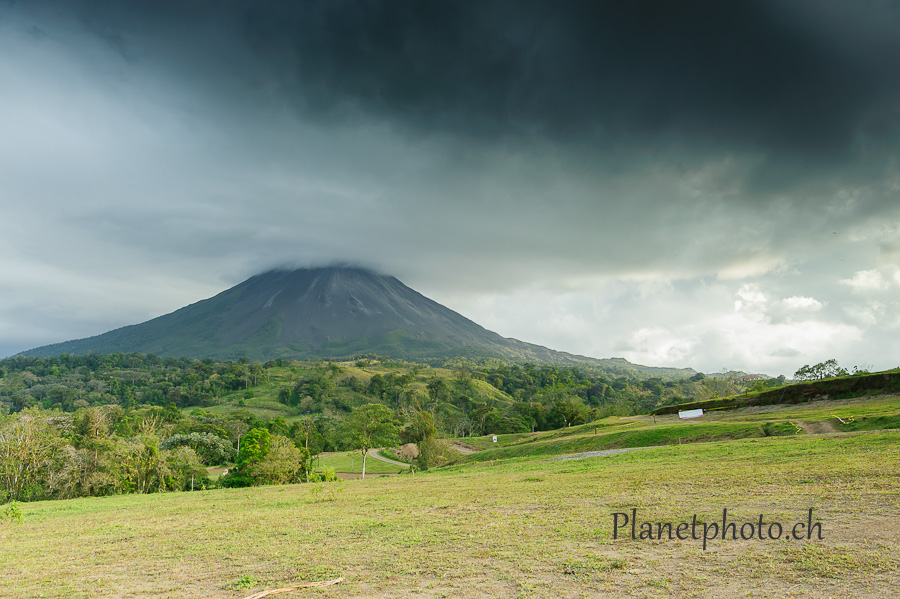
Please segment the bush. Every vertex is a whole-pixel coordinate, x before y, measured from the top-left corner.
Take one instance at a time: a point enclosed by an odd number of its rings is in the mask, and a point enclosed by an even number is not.
[[[160,449],[168,450],[183,446],[190,447],[195,451],[205,465],[213,465],[226,462],[234,456],[234,450],[229,441],[217,435],[207,432],[192,432],[188,434],[176,434],[160,442]]]
[[[249,487],[254,484],[254,479],[248,476],[243,475],[233,471],[229,471],[229,473],[219,478],[220,485],[225,488],[234,488]]]
[[[4,521],[20,523],[22,519],[22,514],[19,502],[14,501],[0,508],[0,522],[4,522]]]
[[[309,474],[309,483],[330,482],[338,481],[334,468],[326,467],[320,472],[315,472]]]
[[[445,440],[429,437],[418,443],[419,455],[416,461],[419,469],[425,470],[442,466],[449,462],[458,455],[449,445]]]

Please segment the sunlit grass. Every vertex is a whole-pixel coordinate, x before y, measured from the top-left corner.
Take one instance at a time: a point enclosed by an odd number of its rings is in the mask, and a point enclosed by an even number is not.
[[[253,591],[233,586],[240,581],[259,581],[253,589],[272,588],[297,582],[345,577],[345,583],[315,592],[326,597],[448,597],[707,596],[721,589],[755,588],[756,596],[844,596],[837,587],[851,584],[855,596],[888,597],[897,584],[898,542],[886,526],[900,517],[900,454],[896,432],[847,436],[762,438],[655,448],[599,458],[562,462],[525,458],[464,464],[416,475],[345,481],[331,502],[317,499],[314,484],[25,503],[22,524],[0,526],[0,597],[245,597]],[[658,542],[612,539],[612,513],[636,508],[648,519],[675,521],[715,518],[726,506],[734,520],[798,521],[811,507],[824,528],[823,542],[714,541],[705,553],[698,541]]]
[[[313,465],[314,470],[320,471],[324,468],[331,468],[338,473],[346,473],[361,474],[362,470],[363,461],[361,452],[357,451],[342,452],[324,455],[316,458]],[[370,455],[366,458],[366,474],[395,474],[405,469],[404,467],[393,465],[376,459]]]

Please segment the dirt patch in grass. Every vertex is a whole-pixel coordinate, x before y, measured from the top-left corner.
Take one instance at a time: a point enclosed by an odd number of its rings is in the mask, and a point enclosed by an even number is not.
[[[461,454],[468,455],[479,451],[479,449],[469,444],[462,442],[458,441],[454,441],[451,445],[452,448]]]
[[[397,454],[402,458],[408,461],[414,460],[419,457],[419,452],[418,447],[416,443],[407,443],[400,446],[397,450]]]
[[[798,421],[796,424],[808,434],[831,434],[840,432],[828,421],[820,421],[810,422]]]
[[[600,457],[612,455],[643,449],[649,449],[647,448],[625,448],[621,449],[617,449],[597,451],[579,453],[552,458],[551,461],[565,461],[585,459],[595,457]]]

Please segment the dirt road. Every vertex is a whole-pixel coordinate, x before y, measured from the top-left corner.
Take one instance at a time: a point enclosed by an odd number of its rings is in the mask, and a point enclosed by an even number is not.
[[[378,449],[371,449],[368,455],[374,458],[383,462],[402,467],[409,468],[410,464],[405,463],[393,460],[385,457],[380,454]]]

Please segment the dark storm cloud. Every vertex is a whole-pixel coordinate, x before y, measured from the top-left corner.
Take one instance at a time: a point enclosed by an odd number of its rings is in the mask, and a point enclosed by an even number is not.
[[[710,148],[739,146],[811,159],[843,159],[860,132],[877,137],[885,127],[896,127],[900,83],[900,38],[867,38],[865,15],[843,14],[819,3],[785,7],[783,2],[731,1],[542,2],[525,0],[482,2],[377,2],[316,0],[300,2],[57,2],[58,11],[68,11],[113,50],[129,60],[165,60],[170,68],[242,88],[254,86],[287,102],[306,116],[328,119],[384,119],[417,133],[442,131],[473,140],[508,140],[543,138],[596,151],[626,150],[656,140]],[[892,4],[877,4],[882,20],[900,20]]]
[[[731,347],[744,362],[800,339],[810,347],[840,347],[852,331],[881,326],[889,335],[899,309],[882,297],[900,278],[894,244],[900,220],[900,18],[893,2],[748,1],[714,2],[361,1],[220,1],[0,0],[0,253],[0,354],[149,318],[205,297],[273,265],[363,261],[425,292],[510,336],[600,356],[630,346],[632,359],[687,364],[707,346],[712,360]],[[680,294],[669,284],[689,280],[697,293]],[[23,324],[28,306],[36,306],[34,322]],[[742,295],[767,298],[751,305]]]
[[[855,53],[859,40],[842,40],[851,47],[841,47],[773,6],[758,2],[457,2],[331,2],[258,4],[242,18],[247,40],[268,63],[278,63],[297,86],[290,90],[304,109],[343,116],[358,110],[431,131],[439,129],[488,138],[538,135],[561,141],[573,140],[606,148],[666,136],[693,142],[742,144],[805,154],[838,154],[846,150],[860,125],[883,115],[871,100],[898,92],[900,54],[881,47],[860,55]]]

